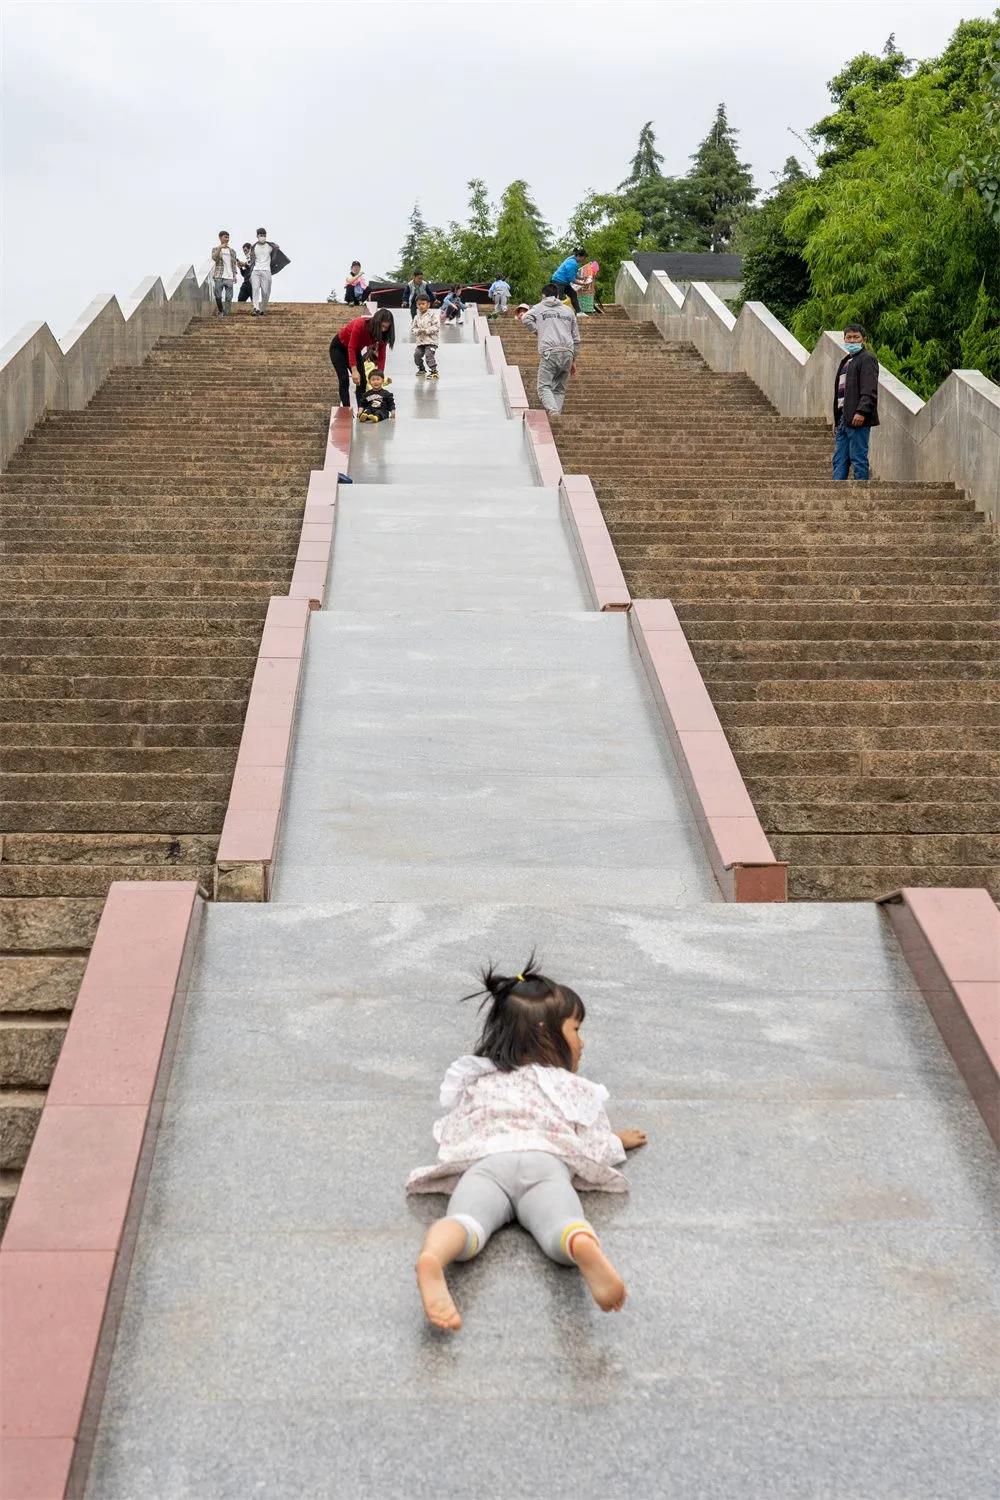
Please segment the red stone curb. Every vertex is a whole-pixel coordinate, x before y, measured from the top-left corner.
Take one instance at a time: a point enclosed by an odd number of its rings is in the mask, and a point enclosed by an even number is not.
[[[0,1250],[2,1305],[0,1493],[4,1500],[58,1500],[83,1491],[183,1009],[203,905],[196,882],[113,882]]]
[[[993,1138],[1000,1148],[1000,912],[985,888],[905,888],[886,896],[880,901],[940,1031]]]
[[[726,900],[738,902],[778,902],[787,900],[787,864],[776,860],[756,813],[682,628],[669,600],[634,600],[629,614],[630,624],[693,809],[717,882]]]
[[[530,456],[539,484],[548,487],[558,487],[563,475],[562,465],[546,412],[538,410],[527,410],[524,415],[524,428]]]
[[[512,417],[526,413],[528,409],[528,401],[519,367],[505,364],[501,366],[501,382],[507,414]]]
[[[563,474],[559,482],[560,502],[580,558],[595,607],[602,611],[630,609],[632,602],[612,541],[589,476]]]
[[[221,901],[267,901],[270,897],[273,865],[278,841],[297,701],[302,677],[309,613],[323,605],[334,539],[338,472],[348,471],[354,420],[350,409],[336,407],[331,415],[323,470],[311,473],[297,555],[287,596],[274,596],[270,600],[245,719],[242,737],[215,864],[214,897]]]

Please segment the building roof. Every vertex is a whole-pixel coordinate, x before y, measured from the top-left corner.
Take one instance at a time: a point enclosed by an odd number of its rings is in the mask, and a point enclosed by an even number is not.
[[[719,253],[677,253],[655,252],[634,254],[633,260],[644,277],[648,279],[653,271],[663,271],[673,279],[677,278],[688,281],[741,281],[743,274],[743,260],[740,255]]]

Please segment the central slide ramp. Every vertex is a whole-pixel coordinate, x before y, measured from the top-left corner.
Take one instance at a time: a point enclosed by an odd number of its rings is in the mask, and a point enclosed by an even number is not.
[[[355,432],[351,488],[341,488],[329,607],[314,617],[272,904],[210,906],[168,1095],[90,1476],[89,1500],[315,1500],[665,1496],[987,1496],[995,1492],[989,1217],[994,1168],[989,1140],[891,934],[870,905],[728,906],[721,903],[623,615],[588,611],[555,490],[535,487],[520,432],[467,329],[442,338],[440,383],[414,382],[403,319],[391,367],[399,421]],[[600,1315],[574,1273],[552,1266],[520,1231],[504,1232],[452,1281],[466,1326],[453,1340],[424,1328],[411,1270],[422,1232],[446,1200],[403,1196],[408,1170],[430,1160],[439,1077],[475,1037],[476,1011],[456,1004],[487,957],[516,969],[535,945],[547,971],[579,988],[588,1004],[586,1074],[610,1086],[612,1124],[646,1129],[651,1144],[629,1162],[630,1196],[589,1195],[584,1203],[631,1288],[623,1314]]]

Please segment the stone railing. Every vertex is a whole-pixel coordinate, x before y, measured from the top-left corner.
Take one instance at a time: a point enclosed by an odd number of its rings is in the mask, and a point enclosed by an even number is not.
[[[647,283],[633,262],[622,262],[614,294],[632,318],[653,321],[666,339],[692,341],[713,371],[745,372],[784,416],[832,419],[832,395],[835,373],[843,352],[837,332],[826,331],[810,354],[761,302],[747,302],[736,318],[705,282],[692,282],[684,293],[664,272],[654,272]],[[966,491],[990,520],[1000,520],[1000,387],[975,370],[953,371],[926,403],[888,371],[880,373],[879,426],[871,434],[872,473],[883,480],[952,482]]]
[[[123,309],[116,296],[105,294],[95,298],[64,338],[57,340],[46,322],[27,323],[0,351],[0,469],[5,467],[46,410],[83,409],[114,367],[141,364],[160,337],[182,332],[193,318],[208,313],[213,303],[205,264],[199,276],[194,267],[181,268],[165,283],[157,276],[142,281]]]

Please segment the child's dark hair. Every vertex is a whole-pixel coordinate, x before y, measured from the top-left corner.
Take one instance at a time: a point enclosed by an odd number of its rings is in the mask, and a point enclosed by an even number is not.
[[[543,296],[551,296],[562,297],[565,289],[561,287],[555,282],[549,282],[543,289]]]
[[[572,1055],[562,1031],[563,1023],[572,1018],[582,1022],[586,1015],[584,1003],[577,992],[539,973],[533,952],[522,971],[514,976],[500,975],[492,963],[482,971],[483,989],[462,998],[468,1000],[483,997],[480,1010],[488,1008],[474,1055],[489,1059],[500,1072],[507,1072],[532,1064],[563,1068],[572,1072]]]

